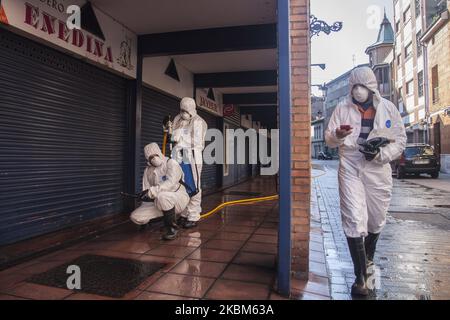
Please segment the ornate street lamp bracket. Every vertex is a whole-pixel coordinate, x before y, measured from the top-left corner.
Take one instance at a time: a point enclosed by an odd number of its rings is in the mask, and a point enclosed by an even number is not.
[[[338,32],[342,30],[343,24],[342,22],[336,22],[330,26],[329,24],[322,20],[316,19],[318,18],[311,14],[310,19],[310,36],[311,38],[316,35],[319,36],[320,33],[323,32],[328,35],[332,32]]]

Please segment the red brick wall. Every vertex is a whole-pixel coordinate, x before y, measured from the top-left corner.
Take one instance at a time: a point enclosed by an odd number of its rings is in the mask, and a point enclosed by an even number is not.
[[[310,44],[309,27],[310,5],[309,0],[290,0],[291,49],[291,76],[292,118],[291,122],[292,130],[292,215],[292,259],[291,266],[294,277],[306,278],[309,270],[309,243],[310,221],[311,175],[311,126],[310,121],[311,117],[310,94]]]

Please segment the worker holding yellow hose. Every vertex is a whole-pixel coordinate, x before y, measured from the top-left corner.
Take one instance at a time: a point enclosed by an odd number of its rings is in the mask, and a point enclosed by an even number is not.
[[[269,196],[254,198],[250,198],[230,201],[222,203],[217,206],[213,209],[208,212],[201,214],[200,217],[201,219],[205,219],[220,211],[228,206],[243,205],[249,205],[260,202],[271,201],[278,200],[279,196],[277,194]],[[172,150],[172,144],[171,140],[172,140],[171,136],[173,132],[171,117],[170,115],[165,118],[163,122],[164,134],[162,148],[162,153],[166,156],[166,148],[168,141],[170,145],[170,153]],[[323,173],[313,178],[317,178],[325,173]],[[322,169],[318,171],[323,171]]]
[[[184,181],[188,188],[190,199],[188,206],[181,214],[178,224],[182,227],[187,229],[195,227],[202,211],[201,207],[202,195],[201,177],[203,164],[203,150],[205,146],[205,138],[208,127],[204,119],[197,114],[196,103],[194,99],[187,97],[181,100],[180,105],[180,114],[175,117],[173,123],[173,133],[171,139],[174,144],[172,156],[180,165],[184,173]]]

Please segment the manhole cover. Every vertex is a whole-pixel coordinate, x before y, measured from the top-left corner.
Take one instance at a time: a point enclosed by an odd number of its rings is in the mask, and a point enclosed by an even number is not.
[[[122,297],[127,293],[133,290],[147,278],[165,266],[163,263],[157,263],[141,262],[136,260],[110,257],[95,255],[84,255],[72,261],[61,265],[43,273],[35,275],[25,281],[42,285],[67,289],[67,279],[71,276],[67,272],[68,267],[72,265],[80,267],[81,289],[76,291],[78,291],[116,298]]]
[[[259,192],[240,191],[230,191],[225,193],[227,195],[234,195],[245,196],[254,197],[261,196],[261,193]]]

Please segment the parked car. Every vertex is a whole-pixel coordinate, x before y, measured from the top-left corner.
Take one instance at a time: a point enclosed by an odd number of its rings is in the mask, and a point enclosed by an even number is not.
[[[412,174],[418,176],[421,174],[430,174],[433,179],[437,179],[439,177],[440,167],[440,160],[435,152],[433,147],[427,144],[408,144],[405,149],[401,157],[391,163],[392,169],[398,179],[402,179],[407,175]]]
[[[318,157],[319,160],[333,160],[333,157],[328,153],[323,152],[319,152]]]

